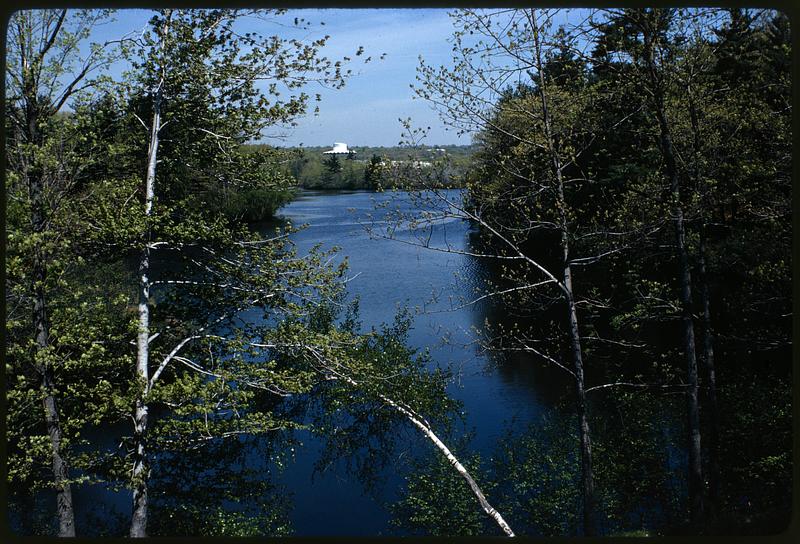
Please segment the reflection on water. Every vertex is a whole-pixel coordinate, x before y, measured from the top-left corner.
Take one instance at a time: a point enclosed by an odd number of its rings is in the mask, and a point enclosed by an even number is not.
[[[549,381],[561,378],[524,354],[504,358],[501,362],[490,360],[475,347],[471,329],[482,325],[491,307],[486,303],[472,305],[455,311],[446,311],[472,295],[487,271],[483,262],[469,256],[435,251],[406,243],[415,240],[410,232],[395,231],[398,241],[371,238],[364,228],[373,219],[381,220],[381,211],[374,206],[395,197],[390,208],[409,212],[411,204],[401,196],[369,192],[324,193],[305,193],[280,211],[281,217],[297,225],[308,222],[310,226],[292,237],[301,253],[317,243],[341,248],[340,255],[349,257],[349,276],[356,276],[348,285],[349,297],[360,297],[361,322],[364,328],[392,322],[400,304],[419,309],[408,341],[414,347],[431,350],[431,364],[452,367],[455,378],[449,389],[450,394],[463,403],[466,419],[464,431],[475,433],[470,446],[488,456],[512,420],[527,422],[534,421],[567,390],[560,382],[555,386]],[[325,472],[311,475],[321,442],[307,435],[295,461],[278,479],[294,492],[294,509],[290,517],[297,535],[363,535],[387,533],[389,514],[385,506],[397,496],[404,464],[390,465],[394,473],[387,475],[377,495],[365,495],[362,485],[337,464]],[[468,248],[470,224],[459,220],[451,220],[435,226],[430,244],[461,250]],[[408,438],[411,451],[431,447],[410,433]]]
[[[408,342],[413,348],[430,351],[430,365],[451,368],[454,378],[448,389],[451,396],[463,403],[464,423],[457,429],[473,437],[468,446],[488,458],[513,422],[525,424],[539,420],[568,390],[561,376],[525,355],[487,356],[476,347],[473,328],[482,326],[486,317],[497,318],[499,314],[489,301],[451,310],[470,297],[492,271],[482,260],[469,256],[426,249],[413,244],[415,234],[407,230],[395,230],[396,241],[371,238],[364,226],[383,223],[385,209],[413,211],[411,203],[398,194],[359,192],[305,193],[282,209],[278,220],[260,225],[263,232],[272,234],[277,224],[310,225],[291,237],[301,255],[316,244],[340,247],[339,259],[347,257],[349,264],[348,298],[360,298],[360,320],[365,330],[391,322],[402,305],[417,311]],[[377,485],[368,488],[341,459],[319,470],[325,441],[304,430],[293,433],[296,445],[282,472],[265,462],[267,446],[244,450],[239,449],[233,461],[219,451],[219,467],[208,467],[205,475],[227,474],[222,480],[248,482],[251,507],[238,503],[246,511],[276,490],[288,511],[288,525],[295,535],[368,535],[391,534],[389,505],[399,498],[411,458],[431,452],[432,446],[411,427],[398,429],[392,458],[380,472]],[[203,481],[184,463],[185,475],[168,469],[166,457],[154,462],[152,516],[155,530],[159,514],[183,515],[182,527],[202,532],[203,525],[192,526],[192,515],[207,516],[215,503],[235,501],[236,490],[220,482]],[[78,532],[87,536],[101,534],[125,536],[132,502],[128,491],[113,492],[100,483],[74,486]],[[458,219],[437,223],[430,236],[430,245],[461,250],[470,247],[471,225]],[[90,438],[112,452],[120,437],[131,433],[124,423]],[[200,499],[182,506],[169,499],[170,472],[183,483],[185,497]],[[174,257],[162,251],[154,268],[154,277],[176,265]],[[257,494],[250,478],[261,470],[263,489]],[[241,319],[262,319],[258,312],[241,312]],[[393,199],[389,207],[376,209],[377,204]],[[263,522],[268,525],[284,523],[277,518]]]
[[[365,227],[391,225],[382,217],[386,210],[417,211],[403,195],[361,192],[305,193],[281,210],[279,219],[259,226],[267,235],[286,222],[310,225],[290,236],[300,255],[319,243],[324,249],[339,246],[338,259],[349,259],[348,298],[360,298],[360,321],[364,330],[393,322],[399,308],[408,307],[417,312],[407,341],[414,348],[430,352],[429,365],[449,368],[453,377],[447,392],[463,405],[463,420],[455,429],[468,438],[466,456],[478,452],[487,465],[493,456],[501,481],[492,491],[492,501],[510,497],[512,502],[497,502],[521,535],[531,518],[528,500],[541,492],[533,466],[545,480],[561,466],[541,462],[565,461],[548,437],[546,421],[557,422],[556,434],[565,451],[574,453],[577,442],[571,404],[573,385],[565,373],[524,352],[485,353],[476,344],[474,330],[487,322],[509,324],[517,320],[546,329],[549,322],[559,320],[560,308],[552,304],[552,315],[516,316],[491,299],[464,306],[489,281],[497,283],[502,274],[490,261],[458,253],[480,247],[475,228],[458,219],[437,223],[425,240],[435,247],[451,247],[451,253],[420,247],[412,230],[395,230],[396,241],[372,238]],[[178,456],[170,469],[166,455],[154,461],[152,527],[161,534],[208,533],[203,524],[216,507],[242,513],[244,530],[287,528],[297,536],[394,535],[389,507],[401,497],[413,460],[437,452],[412,426],[404,422],[391,430],[391,444],[367,483],[353,469],[353,459],[327,459],[324,439],[303,430],[237,448],[222,446],[214,455],[199,451],[200,459]],[[680,391],[623,393],[612,398],[601,392],[591,399],[596,486],[600,494],[613,492],[604,507],[614,509],[607,521],[631,527],[669,527],[682,519],[686,498],[685,402]],[[82,483],[73,487],[78,535],[124,536],[127,532],[132,500],[128,490],[111,491],[104,485]],[[34,533],[36,525],[52,524],[54,505],[51,493],[40,493],[32,501],[26,496],[10,514],[11,527],[24,526],[23,533]],[[127,423],[86,436],[95,446],[119,453],[120,436],[131,434]],[[503,463],[503,455],[510,451],[532,457],[531,465]],[[160,252],[153,278],[175,264],[167,252]],[[601,384],[610,377],[598,375],[600,365],[587,365],[587,383]],[[237,316],[246,321],[264,319],[260,311],[245,311]],[[572,484],[551,489],[553,497],[576,492]],[[283,470],[279,470],[272,454],[289,451]],[[521,496],[517,484],[528,477],[528,498]],[[627,365],[652,365],[652,361],[632,358]],[[277,438],[292,440],[293,449],[272,442]],[[653,347],[656,353],[667,350],[664,338]],[[748,461],[735,456],[725,461],[737,466]],[[169,526],[168,514],[181,521]],[[520,440],[507,441],[510,432]],[[462,441],[450,435],[451,445]],[[596,352],[587,361],[600,360]],[[502,441],[508,448],[498,454]],[[553,513],[553,503],[543,507]],[[203,476],[197,472],[204,461]]]

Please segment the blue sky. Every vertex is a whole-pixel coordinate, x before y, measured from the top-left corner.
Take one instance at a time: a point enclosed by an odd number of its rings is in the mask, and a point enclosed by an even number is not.
[[[409,84],[414,82],[419,55],[436,64],[447,63],[450,58],[450,46],[446,41],[453,28],[446,10],[315,10],[311,12],[326,22],[326,32],[332,36],[326,49],[332,58],[350,54],[359,46],[365,47],[364,56],[372,56],[373,61],[367,64],[358,63],[354,68],[356,72],[343,90],[323,93],[319,116],[304,118],[288,141],[295,144],[318,145],[340,141],[355,145],[396,145],[400,139],[402,130],[398,118],[411,117],[416,125],[430,126],[429,143],[445,144],[456,143],[469,143],[468,137],[459,139],[455,132],[446,131],[428,104],[421,100],[414,100]],[[387,55],[383,60],[377,60],[383,52]]]
[[[357,60],[351,67],[355,72],[344,88],[335,92],[311,83],[307,91],[312,96],[318,92],[323,96],[318,116],[309,115],[298,120],[298,126],[284,131],[281,139],[269,138],[265,140],[275,145],[292,146],[302,144],[306,146],[330,145],[334,142],[345,142],[352,146],[396,146],[403,134],[398,118],[412,117],[413,125],[431,127],[427,140],[428,144],[469,144],[469,136],[458,137],[454,131],[447,131],[435,112],[422,100],[414,99],[409,84],[413,83],[420,54],[431,64],[445,64],[449,63],[451,46],[447,41],[453,30],[446,9],[303,9],[290,11],[286,17],[290,20],[298,15],[315,24],[313,33],[302,33],[311,40],[326,34],[332,36],[323,51],[327,57],[338,58],[347,55]],[[116,20],[99,28],[92,37],[97,41],[118,38],[131,31],[142,31],[152,13],[145,10],[119,10],[116,15]],[[267,35],[295,36],[294,29],[253,21],[244,24]],[[366,50],[361,57],[354,57],[354,53],[360,45]],[[118,75],[124,67],[116,65],[112,72]],[[365,64],[360,60],[368,56],[374,60]],[[385,60],[377,60],[385,53]]]

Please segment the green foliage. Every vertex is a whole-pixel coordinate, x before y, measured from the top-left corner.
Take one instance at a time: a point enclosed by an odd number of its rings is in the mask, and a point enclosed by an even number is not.
[[[594,426],[598,438],[593,445],[598,460],[596,484],[598,488],[605,531],[609,534],[636,531],[642,531],[660,534],[683,523],[682,505],[684,490],[682,477],[684,460],[674,451],[674,445],[682,443],[685,432],[683,421],[684,399],[638,391],[618,391],[603,398],[603,413],[617,413],[617,418],[595,419]]]
[[[316,80],[339,89],[348,75],[341,62],[320,56],[328,36],[307,43],[237,30],[237,10],[158,10],[141,36],[117,49],[91,45],[88,59],[78,58],[93,25],[109,17],[106,11],[66,12],[47,10],[16,11],[10,19],[6,82],[6,441],[12,508],[29,530],[44,535],[54,530],[37,497],[53,493],[52,445],[44,422],[42,376],[52,374],[69,481],[129,489],[133,437],[122,431],[110,447],[97,438],[129,422],[138,399],[150,406],[152,535],[288,535],[289,492],[270,480],[291,449],[293,430],[308,429],[327,441],[321,468],[342,459],[367,483],[395,458],[396,445],[414,430],[393,404],[406,408],[449,437],[458,405],[445,393],[450,374],[407,346],[411,315],[402,311],[393,325],[359,334],[357,309],[342,317],[345,263],[334,265],[335,251],[317,247],[301,256],[289,242],[290,227],[263,234],[250,224],[269,219],[300,185],[307,188],[466,187],[466,210],[484,219],[482,234],[499,231],[506,240],[475,244],[501,256],[488,287],[539,285],[540,272],[516,263],[533,254],[547,267],[562,267],[564,239],[574,263],[583,350],[591,383],[622,380],[640,390],[600,389],[591,417],[599,514],[605,534],[634,536],[685,531],[683,397],[645,389],[646,384],[682,386],[685,378],[678,341],[677,263],[673,256],[672,209],[681,203],[696,286],[702,233],[718,366],[722,510],[711,531],[764,533],[784,528],[791,513],[791,239],[791,53],[789,19],[781,13],[748,10],[710,11],[628,9],[611,11],[581,26],[592,47],[591,58],[573,53],[574,34],[544,26],[538,38],[547,39],[541,74],[519,72],[518,85],[498,90],[496,102],[452,91],[485,83],[485,73],[457,61],[450,72],[422,64],[420,97],[435,100],[454,130],[478,130],[473,147],[420,145],[424,132],[409,131],[410,148],[359,148],[359,159],[323,161],[322,148],[287,150],[252,144],[273,127],[290,126],[310,109],[304,85]],[[505,437],[486,464],[462,446],[467,466],[516,531],[548,536],[578,534],[580,524],[579,469],[575,421],[551,419]],[[495,532],[464,482],[437,452],[412,461],[405,494],[394,508],[396,527],[416,534],[475,535]],[[507,347],[509,340],[546,346],[559,362],[567,352],[563,309],[554,291],[526,289],[501,296],[503,318],[487,323],[486,331],[502,333],[486,347]],[[151,256],[149,385],[135,375],[138,275],[134,261],[146,247]],[[145,213],[144,179],[156,88],[163,77],[160,144],[152,213]],[[466,9],[455,13],[454,52],[473,54],[470,35],[499,19]],[[667,184],[658,112],[662,105],[672,132],[681,191],[676,197]],[[515,18],[502,39],[512,57],[532,50],[534,37],[524,16]],[[134,67],[122,82],[89,78],[124,52]],[[659,74],[648,74],[643,24],[658,43]],[[45,345],[35,342],[34,304],[46,305],[48,337]],[[546,135],[540,90],[547,96],[553,140]],[[556,147],[564,165],[560,182],[551,163]],[[257,447],[265,463],[255,468],[246,457]],[[693,314],[702,315],[701,289],[694,289]],[[416,229],[436,219],[433,211],[411,223]],[[269,23],[281,10],[255,13]]]
[[[574,430],[575,425],[572,421],[553,419],[531,424],[521,436],[513,437],[509,432],[502,441],[497,454],[492,460],[492,471],[501,496],[500,507],[519,526],[518,531],[539,536],[576,535],[580,526],[581,498],[579,491],[580,461]]]
[[[481,293],[501,301],[502,312],[484,326],[482,342],[489,349],[545,353],[555,362],[569,361],[568,326],[560,291],[541,284],[548,277],[531,260],[560,278],[567,257],[570,261],[587,385],[621,381],[620,390],[679,387],[687,381],[681,337],[680,264],[675,246],[675,209],[681,207],[692,282],[691,302],[704,403],[709,403],[704,334],[711,334],[718,371],[719,427],[728,438],[754,436],[747,424],[729,419],[731,412],[762,421],[771,436],[784,437],[789,425],[781,409],[768,403],[763,416],[720,392],[738,390],[740,379],[758,390],[757,397],[788,376],[791,308],[789,261],[791,239],[790,108],[788,19],[773,10],[638,9],[601,10],[575,28],[553,28],[553,13],[545,10],[461,10],[454,12],[453,62],[448,68],[419,64],[417,95],[431,103],[450,127],[475,134],[477,148],[464,178],[466,208],[456,215],[481,223],[475,252],[499,257],[488,286]],[[686,447],[686,434],[672,414],[680,413],[668,396],[641,394],[641,404],[628,395],[599,389],[604,415],[621,412],[627,428],[621,430],[605,419],[592,417],[597,485],[606,532],[685,530],[685,496],[670,449]],[[736,480],[750,497],[765,488],[786,497],[783,454],[789,447],[770,442],[747,452],[754,474],[770,474],[770,484]],[[765,507],[736,526],[747,532],[758,526],[783,527],[787,513]],[[430,209],[407,223],[416,228],[438,214],[434,197],[417,199]],[[708,519],[708,531],[729,531],[736,507],[729,502],[718,526]],[[722,482],[743,470],[731,457],[720,456]],[[542,534],[568,534],[574,527],[538,519]],[[540,454],[558,446],[544,442],[520,445]],[[713,426],[709,416],[703,422],[702,439],[707,446]],[[552,511],[557,501],[574,516],[578,510],[562,497],[543,510]],[[547,475],[532,470],[531,488],[545,484]],[[706,286],[711,316],[707,327],[702,316]],[[667,145],[676,159],[674,169],[667,164]],[[673,191],[669,169],[674,171],[680,191]],[[410,130],[410,145],[424,131]],[[556,488],[575,485],[575,480],[564,480]],[[516,80],[509,88],[500,73]],[[588,40],[591,56],[580,54]],[[604,441],[613,436],[627,447]]]
[[[244,152],[242,147],[230,152],[228,159],[218,173],[224,176],[222,185],[212,183],[206,193],[195,199],[200,206],[208,206],[212,212],[220,212],[233,221],[257,222],[270,219],[279,208],[293,197],[296,183],[295,179],[282,172],[280,164],[286,160],[285,155],[278,150],[272,149],[265,149],[254,152]]]
[[[284,150],[295,155],[286,169],[298,182],[301,187],[314,190],[367,189],[380,189],[391,185],[390,179],[395,177],[393,171],[403,166],[419,161],[434,163],[442,161],[447,156],[448,177],[454,181],[458,180],[458,173],[465,171],[472,148],[471,146],[419,146],[412,155],[405,146],[385,147],[357,147],[355,156],[342,160],[336,159],[339,167],[328,168],[324,163],[329,162],[333,165],[334,156],[327,157],[322,153],[329,148],[323,147],[289,148]],[[244,147],[247,151],[267,148],[264,144],[251,144]]]
[[[731,531],[725,524],[737,523],[747,535],[770,533],[784,529],[790,516],[789,504],[784,498],[791,492],[793,467],[790,453],[792,440],[791,385],[787,378],[771,369],[766,368],[740,373],[725,372],[727,387],[721,391],[721,403],[730,408],[722,415],[721,454],[726,466],[723,493],[726,505],[726,514],[720,523],[720,530]]]
[[[263,188],[256,188],[220,194],[221,212],[227,216],[249,222],[258,222],[271,219],[279,208],[291,200],[294,193],[291,189],[279,190]]]
[[[71,465],[81,469],[87,466],[81,455],[68,453],[74,447],[79,449],[89,444],[83,437],[90,428],[105,426],[121,419],[127,411],[126,393],[129,377],[126,369],[131,363],[130,353],[124,347],[135,330],[131,314],[126,311],[128,299],[105,284],[91,284],[91,277],[103,277],[104,281],[120,278],[119,267],[95,264],[90,268],[85,265],[62,273],[63,287],[50,289],[50,322],[53,341],[51,349],[32,352],[28,320],[7,324],[8,343],[7,376],[9,467],[9,483],[33,489],[48,488],[47,469],[52,462],[50,442],[42,419],[42,394],[36,369],[47,363],[53,368],[63,395],[60,405],[64,449]],[[86,478],[76,476],[76,481]]]
[[[171,536],[288,536],[291,532],[289,517],[292,493],[281,485],[272,482],[272,464],[269,459],[276,454],[275,447],[284,447],[281,441],[260,440],[243,436],[237,440],[221,440],[211,441],[199,448],[176,448],[158,457],[154,466],[151,487],[154,517],[151,534],[164,537]],[[250,458],[255,450],[263,461],[257,462]],[[203,478],[196,478],[197,474],[203,474]]]
[[[336,155],[331,155],[323,161],[323,165],[326,171],[326,175],[333,176],[341,172],[342,168],[341,163],[339,159]]]
[[[413,461],[411,465],[411,474],[406,477],[407,486],[401,499],[392,505],[392,525],[413,535],[441,537],[465,536],[485,536],[491,534],[498,534],[499,530],[490,526],[485,514],[477,503],[466,481],[453,470],[449,462],[438,453],[427,455]],[[477,481],[483,491],[491,496],[494,486],[485,478],[481,478],[481,462],[479,454],[474,454],[461,461]]]
[[[365,168],[364,173],[364,181],[367,186],[371,187],[375,187],[382,184],[382,166],[383,160],[377,154],[373,154]]]

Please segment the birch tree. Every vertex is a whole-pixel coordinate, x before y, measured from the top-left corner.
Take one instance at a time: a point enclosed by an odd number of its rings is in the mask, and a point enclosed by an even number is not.
[[[548,339],[538,338],[521,328],[500,331],[486,343],[490,349],[522,351],[568,374],[574,386],[581,459],[581,478],[584,534],[597,533],[591,440],[586,393],[590,390],[585,383],[585,342],[598,339],[582,331],[578,305],[596,306],[603,303],[577,296],[573,270],[622,252],[628,239],[644,235],[629,225],[615,233],[600,225],[601,218],[582,213],[580,201],[595,188],[590,172],[583,170],[583,155],[592,150],[599,133],[622,123],[624,119],[600,120],[595,110],[607,90],[590,86],[587,74],[574,51],[578,46],[575,36],[567,28],[553,29],[558,10],[509,10],[481,11],[463,10],[452,14],[457,29],[453,36],[454,69],[432,67],[421,61],[417,95],[430,102],[453,129],[466,133],[477,133],[486,150],[479,158],[482,170],[469,178],[466,198],[451,197],[431,182],[424,186],[433,193],[420,199],[427,211],[415,219],[401,218],[423,234],[417,240],[423,245],[432,225],[446,217],[466,218],[478,225],[487,240],[487,249],[461,251],[450,246],[437,249],[500,262],[505,284],[492,286],[466,305],[488,298],[503,300],[515,307],[542,308],[559,304],[562,314],[551,322],[558,333]],[[576,242],[590,239],[593,243],[590,254],[576,254]],[[552,246],[539,245],[534,254],[536,239]],[[414,145],[417,136],[411,133],[408,139]]]
[[[303,361],[320,380],[317,392],[325,406],[320,424],[324,435],[329,437],[329,447],[338,451],[333,455],[352,454],[350,450],[368,447],[375,434],[391,435],[381,443],[381,455],[389,454],[387,446],[395,440],[395,420],[410,423],[430,442],[459,478],[463,479],[484,513],[508,537],[516,536],[508,521],[490,502],[468,468],[446,443],[449,420],[456,406],[445,391],[447,375],[439,370],[431,371],[425,368],[426,359],[415,355],[404,343],[410,321],[400,313],[395,325],[365,334],[356,334],[352,326],[333,327],[332,322],[312,336],[304,334],[297,324],[288,322],[268,336],[272,341],[258,346],[290,355],[293,359]],[[344,409],[355,422],[369,420],[366,432],[356,424],[344,423],[340,413]],[[390,419],[381,419],[381,414],[388,415]]]
[[[131,94],[144,97],[148,118],[138,117],[148,134],[144,176],[140,194],[141,209],[128,218],[139,237],[135,244],[139,248],[138,327],[135,374],[138,384],[133,413],[132,462],[130,477],[133,494],[131,537],[146,536],[148,503],[147,484],[149,468],[150,403],[159,396],[158,387],[175,364],[182,364],[202,375],[213,377],[225,397],[228,412],[240,391],[231,385],[230,374],[210,370],[185,356],[187,352],[206,342],[223,342],[229,350],[242,343],[240,331],[229,335],[240,339],[240,344],[213,332],[235,319],[240,310],[262,307],[266,316],[300,311],[314,289],[325,298],[332,273],[325,270],[320,253],[301,258],[283,254],[286,234],[267,239],[256,239],[243,228],[229,226],[221,216],[209,217],[203,213],[203,196],[192,190],[192,172],[218,170],[242,143],[260,135],[265,128],[288,123],[305,111],[310,97],[300,89],[312,81],[340,88],[347,74],[340,61],[334,62],[318,55],[327,37],[310,42],[240,32],[237,24],[248,17],[265,22],[284,13],[228,10],[189,11],[165,9],[153,16],[138,43]],[[195,268],[192,276],[153,280],[153,251],[167,249],[183,251],[186,262]],[[167,299],[174,301],[183,291],[183,306],[176,315],[153,319],[153,286],[164,285]],[[264,413],[249,413],[237,422],[250,421],[250,432],[266,432],[283,426]],[[305,388],[303,375],[285,378],[293,385],[262,386],[278,396]],[[185,313],[186,299],[200,302],[201,309],[190,317]],[[240,366],[227,372],[246,372],[250,369],[236,356],[224,362]],[[243,431],[215,431],[213,436],[233,436]],[[246,384],[260,384],[255,378],[238,378]],[[163,345],[173,342],[154,352],[153,345],[156,338]],[[308,29],[307,23],[295,18],[295,26]],[[190,255],[187,246],[195,247],[200,254]],[[198,376],[193,387],[206,387]],[[278,98],[287,90],[290,98]]]

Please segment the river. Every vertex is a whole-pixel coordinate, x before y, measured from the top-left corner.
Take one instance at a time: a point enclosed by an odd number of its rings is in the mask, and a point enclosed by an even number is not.
[[[349,259],[347,297],[360,299],[360,320],[364,330],[392,323],[400,307],[409,307],[415,315],[408,341],[413,348],[430,351],[430,367],[448,367],[454,374],[447,393],[462,403],[464,421],[456,428],[469,437],[467,449],[487,459],[495,451],[499,437],[537,421],[553,407],[557,399],[570,391],[568,383],[527,355],[497,361],[476,349],[472,328],[482,326],[489,312],[498,311],[487,301],[451,309],[472,298],[488,273],[485,262],[458,252],[468,249],[477,232],[468,222],[455,218],[436,225],[429,240],[432,246],[452,248],[450,253],[417,246],[412,232],[395,231],[396,240],[375,238],[364,228],[374,220],[379,226],[387,209],[418,212],[403,193],[380,193],[361,191],[323,192],[305,191],[280,210],[275,220],[255,226],[266,234],[288,221],[295,226],[307,225],[290,237],[301,255],[318,243],[324,248],[339,247],[338,258]],[[411,458],[439,452],[411,426],[396,429],[398,446],[393,457],[378,473],[375,485],[367,486],[348,466],[347,459],[341,459],[322,470],[314,470],[325,448],[321,439],[306,431],[296,431],[294,453],[279,471],[262,448],[252,446],[245,456],[250,467],[263,467],[262,477],[286,492],[276,499],[287,507],[290,533],[297,536],[340,536],[397,535],[399,529],[392,527],[390,506],[402,493]],[[103,483],[74,485],[78,535],[126,535],[132,505],[129,490],[111,491]],[[190,484],[187,497],[192,498],[192,471],[202,472],[202,453],[199,459],[186,454],[182,470],[191,473],[163,477],[161,487],[153,483],[154,496],[181,503],[180,481]],[[123,423],[88,436],[100,447],[113,451],[122,436],[130,433],[128,425]],[[180,526],[173,524],[154,504],[151,521],[169,532],[180,534]],[[48,493],[41,496],[43,520],[52,506]],[[159,266],[169,266],[168,255]],[[457,191],[451,191],[449,196],[457,199]]]
[[[482,326],[488,307],[485,302],[450,311],[460,300],[474,298],[473,290],[485,273],[480,262],[467,255],[437,251],[407,243],[415,240],[410,233],[396,233],[397,240],[380,239],[370,235],[365,228],[372,217],[380,221],[382,210],[375,205],[391,201],[390,208],[411,211],[412,204],[401,194],[365,192],[305,192],[279,211],[279,216],[295,225],[308,224],[306,228],[292,236],[300,254],[319,242],[325,247],[338,246],[349,261],[348,297],[359,296],[361,321],[364,328],[392,322],[399,306],[406,305],[417,310],[409,341],[414,348],[431,350],[431,364],[454,368],[454,378],[448,390],[452,397],[462,402],[466,418],[465,431],[475,433],[469,446],[485,455],[491,453],[499,436],[507,431],[512,421],[527,423],[539,419],[550,404],[547,385],[536,381],[544,375],[538,362],[525,358],[505,360],[498,366],[475,348],[471,327]],[[294,494],[291,522],[296,535],[365,535],[388,534],[390,514],[385,506],[396,496],[403,481],[398,474],[389,474],[377,493],[367,494],[359,481],[340,464],[322,473],[314,474],[313,466],[320,453],[321,444],[311,436],[304,435],[304,447],[298,449],[296,457],[279,478]],[[435,229],[432,245],[444,246],[444,240],[455,251],[467,249],[474,232],[470,224],[461,220],[450,220]],[[408,437],[413,448],[433,448],[431,444]],[[402,465],[389,465],[401,474]]]
[[[514,445],[518,458],[495,469],[515,484],[527,480],[528,489],[511,488],[508,521],[521,534],[572,534],[578,525],[576,450],[570,382],[563,373],[526,354],[499,356],[477,350],[472,327],[482,327],[486,319],[508,323],[518,319],[490,299],[462,306],[488,281],[500,277],[491,263],[464,253],[478,248],[476,227],[458,218],[437,223],[425,242],[446,252],[419,246],[411,230],[395,230],[395,240],[376,238],[365,227],[386,225],[381,214],[396,209],[407,214],[421,211],[402,193],[304,191],[280,210],[275,220],[255,226],[267,235],[286,222],[306,226],[290,236],[301,255],[319,243],[326,250],[338,245],[338,258],[349,260],[347,297],[360,300],[360,321],[364,330],[392,322],[401,307],[411,308],[414,318],[408,341],[412,348],[430,351],[429,365],[453,371],[447,394],[461,403],[463,419],[447,439],[463,458],[477,452],[486,463],[509,434],[535,440]],[[392,505],[402,498],[414,459],[431,458],[439,453],[410,423],[401,420],[390,432],[395,444],[382,459],[354,458],[375,465],[374,477],[366,481],[347,456],[320,466],[327,448],[323,439],[304,430],[239,441],[225,441],[196,450],[154,454],[149,529],[152,534],[186,535],[231,528],[229,517],[207,520],[221,509],[240,517],[233,532],[267,532],[279,525],[295,536],[369,536],[406,534],[392,523]],[[597,394],[591,401],[595,481],[604,508],[601,533],[656,531],[666,534],[685,523],[686,497],[685,401],[681,391]],[[130,522],[131,494],[122,484],[116,491],[103,482],[84,482],[73,485],[77,533],[82,536],[125,536]],[[736,503],[747,509],[764,486],[749,473],[757,447],[769,453],[786,451],[786,444],[758,431],[749,443],[737,434],[735,447],[743,454],[723,457],[729,474],[745,474]],[[22,494],[22,502],[9,509],[12,530],[31,535],[53,530],[54,502],[50,490]],[[771,379],[765,355],[763,376],[751,379],[751,352],[734,346],[727,353],[726,377],[735,387],[734,372],[740,372],[747,396],[758,380]],[[120,455],[121,438],[131,433],[128,421],[86,433],[93,447]],[[624,376],[647,366],[663,367],[644,355],[625,361]],[[664,333],[651,339],[662,359],[676,335]],[[587,383],[604,383],[603,364],[587,365]],[[755,430],[761,409],[746,399],[743,413]],[[275,452],[293,452],[279,467]],[[171,260],[165,253],[157,265],[167,271]],[[242,312],[241,319],[262,319],[258,312]],[[764,399],[775,410],[788,401]],[[507,491],[490,491],[490,502]],[[784,509],[778,516],[768,524],[783,523]],[[253,526],[265,514],[274,518]],[[116,476],[124,485],[125,469]],[[518,461],[529,454],[529,465]],[[290,450],[281,440],[292,439]],[[552,428],[546,421],[561,421]]]

